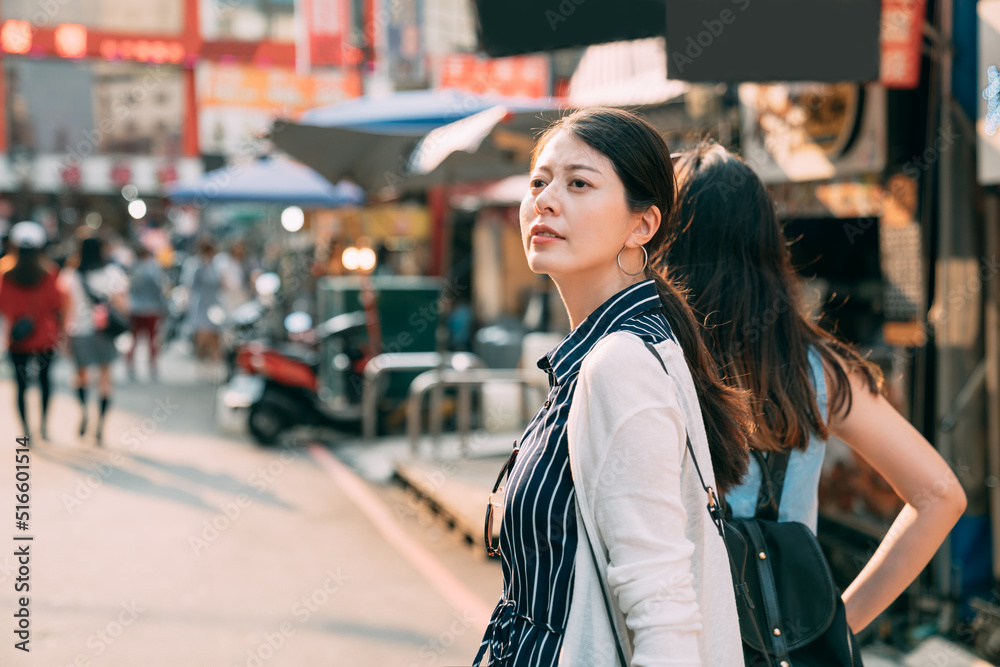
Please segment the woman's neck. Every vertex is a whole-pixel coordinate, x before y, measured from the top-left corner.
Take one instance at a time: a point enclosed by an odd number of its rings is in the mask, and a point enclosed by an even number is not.
[[[582,275],[578,274],[554,275],[550,276],[556,284],[568,314],[571,328],[575,329],[580,323],[613,295],[630,286],[646,280],[645,275],[633,276],[626,275],[615,266],[613,271],[606,271],[599,274]]]

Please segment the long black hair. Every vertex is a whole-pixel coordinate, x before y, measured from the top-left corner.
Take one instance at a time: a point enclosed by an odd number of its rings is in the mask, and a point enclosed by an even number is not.
[[[661,214],[661,225],[645,246],[650,258],[664,251],[674,237],[675,178],[669,149],[658,131],[649,123],[634,113],[614,108],[592,108],[578,111],[559,119],[544,132],[536,143],[531,161],[532,166],[548,140],[558,131],[565,130],[609,159],[624,186],[627,207],[631,213],[641,213],[656,205]],[[655,280],[666,316],[682,347],[694,381],[708,439],[717,486],[722,491],[739,484],[748,467],[749,454],[747,444],[753,425],[744,391],[723,382],[719,370],[701,338],[698,322],[678,287],[654,269],[651,262],[646,267],[646,278]]]
[[[848,372],[859,371],[873,393],[879,392],[882,379],[879,368],[861,357],[856,350],[804,316],[789,249],[772,200],[760,179],[748,165],[716,143],[702,142],[697,148],[680,156],[675,164],[679,188],[674,240],[657,260],[675,281],[686,286],[690,304],[704,321],[703,337],[717,364],[728,372],[727,383],[749,389],[758,427],[753,437],[753,447],[766,450],[803,448],[808,446],[810,431],[826,438],[829,430],[822,417],[810,379],[809,348],[815,348],[822,357],[831,381],[829,414],[850,412],[852,398]]]
[[[106,263],[103,252],[104,248],[104,241],[99,237],[94,236],[83,239],[81,243],[79,264],[77,270],[82,273],[100,269],[104,267]]]

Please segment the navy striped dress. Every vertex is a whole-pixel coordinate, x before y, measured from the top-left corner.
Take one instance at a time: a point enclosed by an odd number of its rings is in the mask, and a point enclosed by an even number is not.
[[[550,390],[546,401],[530,421],[521,439],[520,449],[507,480],[500,537],[500,547],[504,585],[503,594],[492,615],[474,665],[486,664],[492,667],[551,667],[557,664],[571,602],[577,539],[575,496],[569,463],[566,423],[582,360],[602,337],[616,331],[629,331],[654,344],[673,337],[660,308],[660,298],[654,282],[650,279],[621,290],[593,312],[537,363],[549,376]]]

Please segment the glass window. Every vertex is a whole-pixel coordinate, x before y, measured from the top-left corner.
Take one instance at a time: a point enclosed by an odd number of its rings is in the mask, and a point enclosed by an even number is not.
[[[11,149],[38,153],[72,153],[83,159],[92,154],[120,153],[159,156],[177,155],[180,151],[184,112],[182,77],[180,68],[127,63],[87,62],[9,58],[5,62],[8,89]]]

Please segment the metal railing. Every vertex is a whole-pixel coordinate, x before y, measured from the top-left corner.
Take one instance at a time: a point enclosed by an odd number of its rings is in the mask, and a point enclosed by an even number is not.
[[[362,396],[362,418],[363,434],[365,439],[372,439],[376,436],[378,416],[378,399],[382,390],[380,379],[386,374],[396,371],[426,371],[432,369],[481,369],[485,363],[476,355],[466,352],[402,352],[380,354],[374,357],[365,365],[363,377]]]
[[[416,456],[419,444],[422,424],[421,413],[425,397],[431,394],[429,427],[435,448],[442,432],[443,410],[443,389],[448,388],[458,388],[458,396],[456,412],[456,424],[459,435],[462,454],[469,454],[469,438],[471,434],[472,392],[489,384],[515,384],[521,387],[520,415],[523,424],[528,420],[527,400],[529,390],[537,390],[537,379],[535,375],[520,369],[502,369],[468,368],[464,369],[433,369],[420,374],[410,385],[407,409],[407,430],[411,452]]]

